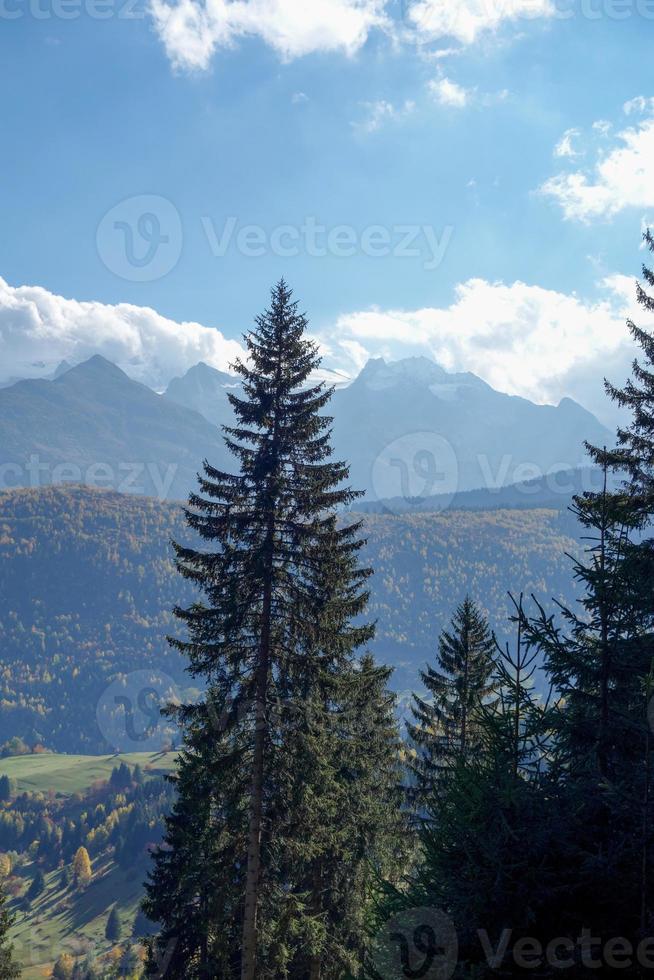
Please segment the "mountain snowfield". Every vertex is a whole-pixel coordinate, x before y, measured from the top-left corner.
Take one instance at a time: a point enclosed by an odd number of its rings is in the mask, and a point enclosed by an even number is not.
[[[579,469],[588,465],[583,440],[604,446],[614,439],[593,415],[567,397],[556,406],[542,405],[497,391],[472,373],[450,373],[424,356],[391,362],[378,358],[369,361],[352,383],[336,386],[329,410],[333,418],[333,442],[336,455],[349,461],[352,486],[364,490],[368,499],[437,497],[444,501],[458,493],[481,488],[489,490],[530,481],[557,471]],[[196,484],[196,473],[205,458],[218,467],[231,467],[219,427],[232,421],[229,393],[239,391],[239,378],[200,363],[175,380],[160,394],[129,378],[120,368],[98,355],[72,368],[64,364],[51,380],[23,380],[0,390],[0,489],[73,482],[170,499],[183,499]]]

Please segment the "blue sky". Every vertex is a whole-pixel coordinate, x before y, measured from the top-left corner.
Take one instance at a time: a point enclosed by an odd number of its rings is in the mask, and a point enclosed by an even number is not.
[[[570,393],[601,411],[601,375],[613,361],[623,373],[630,355],[622,322],[632,305],[632,283],[644,255],[638,250],[641,225],[654,210],[653,110],[650,66],[654,8],[644,0],[560,0],[558,13],[549,0],[419,0],[403,5],[374,0],[315,0],[315,10],[293,0],[180,0],[182,5],[106,0],[107,19],[98,19],[89,0],[1,0],[0,59],[3,95],[0,212],[4,233],[0,242],[0,344],[6,377],[30,373],[26,365],[80,356],[97,347],[155,385],[201,356],[221,366],[235,351],[232,344],[266,301],[269,284],[283,274],[295,288],[332,365],[351,375],[369,355],[427,353],[454,369],[472,369],[500,388],[548,401]],[[308,254],[307,221],[321,227],[319,254]],[[237,243],[244,226],[256,226],[254,256]],[[170,324],[195,324],[179,350]],[[217,256],[216,240],[233,225],[228,246]],[[169,238],[150,268],[148,247]],[[153,309],[157,317],[131,312],[118,303]],[[141,266],[126,262],[127,235]],[[274,233],[294,255],[275,254]],[[202,331],[218,327],[218,345]]]

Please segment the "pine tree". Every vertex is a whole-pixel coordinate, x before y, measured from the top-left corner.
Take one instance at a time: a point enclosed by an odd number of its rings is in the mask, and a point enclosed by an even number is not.
[[[414,723],[407,723],[407,729],[418,755],[412,766],[416,779],[415,799],[419,801],[433,791],[438,780],[454,759],[465,755],[475,746],[476,734],[474,714],[478,706],[493,693],[493,685],[490,679],[493,669],[494,640],[486,620],[470,597],[466,597],[454,614],[450,631],[444,630],[440,636],[436,667],[429,666],[420,676],[430,696],[430,700],[414,694],[412,710]]]
[[[21,971],[14,959],[12,946],[8,940],[8,934],[13,924],[14,920],[7,907],[7,900],[4,892],[0,891],[0,980],[13,980],[21,975]]]
[[[634,359],[632,367],[633,375],[621,389],[607,380],[605,386],[609,397],[619,405],[630,410],[632,418],[628,426],[619,428],[617,434],[618,444],[616,449],[609,450],[599,447],[587,447],[596,461],[628,475],[628,492],[631,506],[637,510],[644,521],[648,521],[654,512],[654,335],[630,320],[626,323],[633,338],[643,352],[643,360]],[[641,285],[637,283],[637,301],[648,313],[654,311],[654,300]],[[654,272],[643,264],[642,270],[646,285],[654,286]],[[643,237],[649,251],[654,253],[654,239],[648,229]]]
[[[550,716],[553,739],[549,766],[562,829],[552,850],[556,860],[559,890],[556,913],[574,935],[591,924],[598,934],[626,936],[635,946],[654,922],[654,911],[649,896],[649,861],[651,810],[650,728],[648,718],[648,691],[651,684],[654,641],[650,612],[642,607],[640,583],[633,580],[630,535],[641,519],[640,502],[632,510],[628,496],[608,493],[606,486],[601,494],[588,494],[576,500],[576,513],[586,533],[587,557],[575,563],[575,573],[585,590],[580,610],[562,608],[562,626],[542,608],[524,624],[525,639],[544,659],[546,668],[561,699],[559,709]]]
[[[522,640],[521,603],[516,603],[517,640],[514,647],[497,648],[490,677],[485,678],[495,696],[470,706],[470,721],[474,730],[475,753],[456,751],[448,762],[447,778],[440,781],[437,792],[427,795],[423,802],[423,818],[418,825],[418,857],[401,888],[388,882],[379,912],[381,921],[412,910],[431,910],[452,920],[458,940],[456,973],[435,962],[429,975],[467,977],[511,976],[512,943],[524,936],[551,938],[548,913],[555,872],[549,855],[558,831],[554,810],[547,788],[547,767],[542,764],[548,712],[532,688],[530,675],[534,657]],[[501,948],[505,929],[510,933],[504,961],[491,969],[479,933],[487,934],[491,948]],[[428,960],[426,947],[421,944],[420,929],[428,936],[429,913],[423,924],[416,920],[416,973]],[[387,970],[381,976],[395,976],[391,967],[399,968],[398,950],[392,946],[392,935],[378,953],[388,957]],[[368,962],[368,976],[382,980],[373,962]]]
[[[114,905],[108,917],[105,929],[105,938],[112,942],[117,942],[122,937],[122,926],[116,905]]]
[[[205,678],[208,693],[203,703],[180,708],[175,714],[187,737],[177,773],[178,800],[169,821],[165,845],[157,854],[144,910],[163,925],[157,941],[151,944],[151,959],[171,947],[170,977],[285,977],[310,919],[330,922],[323,909],[312,909],[305,885],[311,858],[307,830],[296,823],[288,801],[299,797],[306,772],[298,771],[294,738],[300,729],[331,780],[346,779],[330,754],[338,750],[331,736],[333,710],[326,699],[327,679],[356,677],[347,665],[372,634],[372,627],[352,621],[365,610],[367,570],[358,568],[359,524],[338,524],[336,512],[358,496],[343,486],[348,467],[331,459],[328,418],[321,415],[332,393],[310,379],[319,362],[315,345],[304,336],[307,324],[283,281],[273,290],[271,308],[257,320],[255,330],[245,337],[249,362],[235,366],[243,381],[242,395],[230,394],[237,423],[226,430],[226,441],[240,467],[236,475],[223,473],[206,462],[198,493],[190,497],[187,522],[213,548],[209,552],[175,546],[180,572],[203,589],[207,602],[177,612],[190,636],[172,643],[188,656],[191,674]],[[318,830],[328,823],[334,796],[316,797],[312,825]],[[299,858],[294,868],[282,857],[296,848]],[[311,966],[317,978],[320,962]]]
[[[510,621],[516,625],[516,641],[513,650],[508,641],[503,648],[497,642],[493,668],[493,686],[496,697],[489,702],[483,703],[477,715],[481,720],[481,745],[486,744],[494,753],[501,752],[508,761],[515,780],[520,774],[531,775],[538,772],[547,754],[547,743],[549,734],[550,702],[553,692],[552,684],[547,700],[543,703],[534,690],[538,663],[538,651],[525,640],[524,633],[529,624],[524,610],[524,597],[521,592],[518,600],[508,594],[516,610]]]

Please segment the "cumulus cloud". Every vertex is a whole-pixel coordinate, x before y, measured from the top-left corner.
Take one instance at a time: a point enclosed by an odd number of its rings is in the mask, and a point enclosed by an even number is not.
[[[457,108],[464,108],[468,103],[471,95],[470,90],[466,89],[457,83],[444,76],[443,78],[431,80],[428,84],[429,91],[439,104],[446,106]]]
[[[600,282],[600,298],[591,302],[571,295],[520,282],[509,284],[473,279],[459,285],[450,306],[403,310],[382,310],[374,308],[341,316],[333,328],[321,338],[329,363],[354,375],[366,358],[377,355],[392,359],[417,354],[428,355],[450,371],[473,371],[499,390],[545,403],[557,402],[564,396],[575,397],[611,425],[616,414],[604,395],[602,380],[610,364],[612,378],[622,384],[628,374],[634,350],[624,320],[629,315],[644,323],[643,312],[635,303],[635,286],[627,276],[613,276]]]
[[[150,10],[156,32],[164,44],[168,56],[175,67],[188,70],[204,70],[208,68],[217,49],[231,47],[244,37],[258,37],[275,50],[285,61],[315,52],[339,51],[351,56],[364,45],[371,31],[388,23],[385,11],[386,0],[304,0],[164,0],[150,0]]]
[[[419,0],[409,8],[408,20],[423,39],[434,40],[445,37],[453,38],[464,44],[473,44],[481,33],[498,30],[502,23],[553,17],[556,12],[556,5],[550,0],[455,0]]]
[[[595,218],[610,217],[629,207],[647,208],[654,205],[654,102],[641,96],[624,104],[624,110],[628,117],[638,113],[643,117],[635,124],[616,133],[609,148],[603,145],[596,148],[595,162],[589,168],[560,173],[547,180],[539,189],[540,193],[554,199],[560,206],[566,219],[588,222]],[[600,129],[595,123],[594,130],[606,139],[609,135],[610,127],[603,121]]]
[[[132,377],[157,389],[164,387],[172,377],[179,375],[201,360],[223,371],[242,353],[239,343],[224,337],[218,330],[191,322],[177,323],[148,308],[126,304],[110,305],[66,299],[37,286],[12,287],[0,277],[0,382],[19,377],[38,377],[50,374],[63,359],[74,365],[98,353],[115,363]]]
[[[361,49],[373,31],[382,30],[392,37],[410,42],[431,42],[446,38],[464,45],[473,44],[482,33],[497,31],[501,24],[554,16],[556,9],[553,0],[405,0],[407,7],[402,31],[392,16],[397,7],[392,0],[234,0],[149,0],[149,9],[155,29],[173,65],[183,70],[207,70],[217,50],[231,47],[246,37],[258,37],[277,52],[282,59],[288,60],[316,52],[342,52],[350,56]],[[448,48],[433,55],[444,56],[457,52],[457,48]]]

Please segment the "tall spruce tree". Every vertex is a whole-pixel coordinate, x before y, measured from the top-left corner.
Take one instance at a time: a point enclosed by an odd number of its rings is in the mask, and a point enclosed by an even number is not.
[[[436,666],[428,665],[427,670],[421,673],[421,678],[431,698],[427,699],[414,694],[412,709],[414,723],[406,723],[409,736],[416,747],[417,755],[412,767],[416,778],[416,801],[423,799],[433,791],[439,778],[457,757],[466,755],[476,742],[475,710],[493,691],[492,674],[495,643],[487,622],[471,598],[467,596],[454,614],[450,630],[445,630],[440,634]]]
[[[226,441],[240,468],[235,475],[217,470],[206,461],[199,492],[190,496],[187,524],[211,546],[209,551],[175,545],[179,571],[202,588],[207,601],[176,612],[188,630],[188,639],[171,641],[189,658],[189,671],[207,682],[204,702],[175,709],[187,737],[177,775],[178,798],[148,886],[147,915],[163,924],[160,936],[151,944],[150,970],[156,972],[156,959],[170,953],[169,977],[318,977],[333,951],[342,947],[333,911],[326,907],[320,868],[346,878],[344,863],[370,814],[366,807],[348,817],[349,841],[334,848],[334,806],[356,767],[363,769],[370,742],[345,730],[334,738],[338,716],[362,689],[355,652],[373,636],[372,627],[354,621],[366,608],[368,570],[358,566],[360,523],[337,523],[337,509],[351,503],[358,494],[344,487],[347,465],[331,460],[330,419],[322,415],[332,392],[310,379],[319,362],[316,347],[305,335],[307,324],[283,281],[273,290],[271,306],[245,338],[249,362],[235,365],[242,380],[242,394],[230,394],[237,424],[226,429]],[[377,740],[385,772],[396,763],[393,733]],[[309,825],[299,822],[296,808],[303,795]],[[370,684],[371,712],[380,690]],[[383,837],[383,819],[375,832]]]

